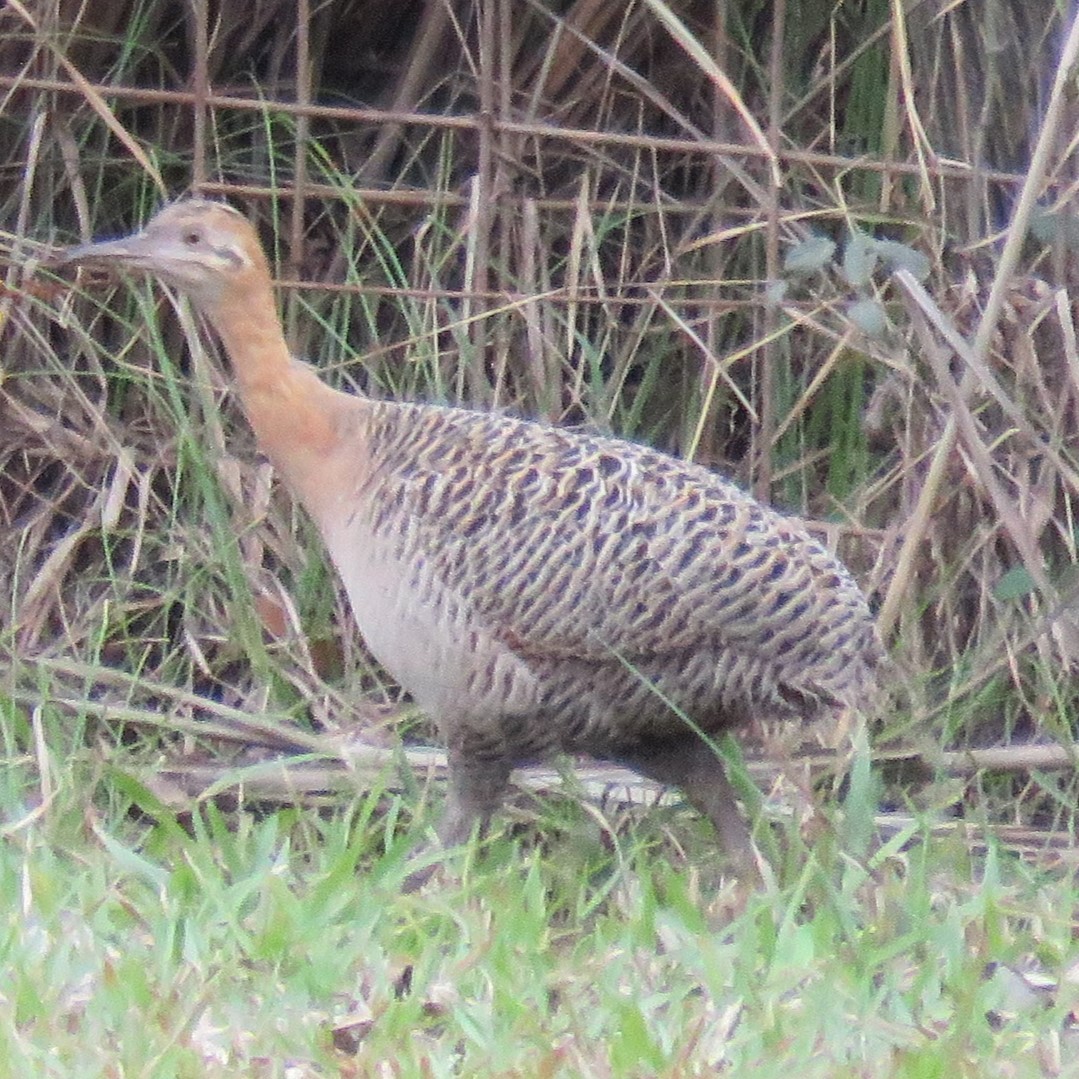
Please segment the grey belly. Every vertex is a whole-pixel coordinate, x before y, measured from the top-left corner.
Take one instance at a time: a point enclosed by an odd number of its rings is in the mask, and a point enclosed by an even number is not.
[[[717,665],[711,656],[693,656],[649,670],[647,663],[633,668],[614,659],[603,663],[566,660],[531,665],[542,688],[539,706],[525,714],[499,716],[497,739],[505,756],[518,763],[558,753],[585,753],[602,758],[621,758],[643,744],[698,738],[698,729],[713,735],[747,720],[752,709],[748,701],[727,692],[717,681]]]

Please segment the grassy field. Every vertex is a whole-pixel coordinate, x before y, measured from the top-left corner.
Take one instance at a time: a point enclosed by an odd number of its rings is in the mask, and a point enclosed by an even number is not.
[[[931,838],[920,815],[884,843],[870,843],[873,783],[852,783],[844,802],[802,828],[788,818],[770,825],[783,850],[775,886],[747,898],[720,877],[711,837],[696,818],[677,807],[607,817],[571,799],[517,812],[513,827],[466,851],[418,895],[398,894],[415,804],[378,785],[327,808],[251,806],[241,813],[205,805],[192,814],[169,813],[130,773],[131,752],[80,735],[77,724],[49,706],[46,695],[29,731],[7,711],[3,728],[8,753],[0,789],[5,823],[0,868],[5,903],[0,1038],[5,1074],[66,1076],[384,1075],[619,1076],[763,1075],[858,1076],[1030,1076],[1075,1074],[1079,973],[1074,964],[1074,874],[1041,860],[1023,861],[983,829]]]
[[[1025,769],[1019,779],[933,774],[926,732],[971,729],[1006,698],[994,678],[958,668],[947,703],[897,705],[877,730],[879,744],[919,744],[923,772],[914,786],[885,781],[863,744],[838,781],[811,792],[798,762],[762,781],[769,796],[758,838],[772,865],[769,888],[749,896],[725,876],[709,829],[677,804],[644,811],[575,795],[523,801],[489,841],[460,852],[421,893],[401,895],[406,857],[435,811],[440,791],[391,755],[400,731],[429,736],[421,718],[400,720],[400,694],[363,656],[310,528],[270,481],[226,395],[221,361],[147,284],[44,298],[20,324],[22,346],[38,358],[19,373],[24,400],[48,401],[65,424],[43,426],[35,462],[16,461],[47,494],[12,552],[16,618],[8,628],[0,869],[8,905],[2,955],[10,975],[0,995],[0,1054],[10,1075],[105,1076],[323,1075],[678,1076],[721,1074],[850,1076],[1063,1075],[1074,1073],[1079,977],[1073,938],[1076,903],[1069,775]],[[29,540],[36,527],[60,539],[43,562]],[[1066,680],[1044,669],[1066,726]],[[391,752],[389,763],[357,766],[365,747]],[[346,329],[320,318],[324,338],[339,341]]]
[[[1070,208],[1070,74],[1077,38],[1058,5],[921,5],[803,5],[787,12],[785,51],[768,54],[759,4],[716,5],[717,26],[691,23],[689,5],[628,4],[623,23],[587,6],[477,6],[477,22],[411,27],[439,53],[396,41],[397,14],[321,4],[312,20],[310,99],[342,102],[340,41],[364,40],[395,113],[362,123],[287,110],[305,92],[287,64],[301,38],[292,5],[254,4],[250,29],[226,5],[202,56],[217,88],[249,94],[248,107],[215,105],[200,136],[191,101],[141,101],[146,87],[187,92],[198,4],[83,4],[70,27],[12,3],[0,7],[0,72],[10,95],[0,116],[3,288],[0,301],[0,886],[4,895],[0,990],[0,1077],[428,1076],[696,1076],[947,1077],[1079,1075],[1075,737],[1079,370],[1074,296],[1076,219]],[[769,884],[751,895],[726,876],[709,828],[676,801],[630,805],[656,792],[584,771],[521,793],[489,839],[457,852],[421,892],[400,894],[408,857],[438,811],[440,776],[403,750],[432,742],[431,726],[365,652],[313,529],[260,457],[230,392],[227,366],[186,310],[146,283],[58,279],[37,264],[50,245],[131,228],[197,176],[256,217],[274,258],[290,340],[333,384],[373,396],[469,403],[615,432],[715,466],[807,521],[838,549],[870,595],[894,662],[892,697],[866,733],[810,760],[797,732],[767,732],[746,747]],[[744,156],[702,145],[731,135],[732,110],[774,121],[777,168],[743,126]],[[82,71],[76,95],[18,83],[34,71],[69,82]],[[713,55],[740,83],[720,95]],[[466,125],[481,105],[503,125]]]

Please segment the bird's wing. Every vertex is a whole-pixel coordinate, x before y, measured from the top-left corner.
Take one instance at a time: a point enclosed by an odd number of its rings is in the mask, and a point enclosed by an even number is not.
[[[846,570],[813,539],[733,485],[706,470],[625,442],[491,416],[446,410],[419,411],[406,459],[393,469],[394,501],[408,523],[407,557],[424,560],[430,573],[465,606],[470,622],[493,634],[519,655],[633,660],[706,648],[723,649],[781,664],[855,656],[873,630],[864,599]]]

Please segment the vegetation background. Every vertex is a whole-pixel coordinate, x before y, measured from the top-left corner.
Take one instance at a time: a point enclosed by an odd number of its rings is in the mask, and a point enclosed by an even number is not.
[[[5,276],[0,308],[0,697],[3,921],[0,1053],[16,1075],[416,1074],[553,1075],[756,1074],[975,1075],[991,1056],[1007,1074],[1067,1074],[1076,992],[1073,859],[1079,370],[1073,287],[1079,226],[1074,210],[1078,25],[1071,5],[1045,0],[605,2],[601,0],[299,0],[212,4],[205,0],[7,0],[0,9],[0,199]],[[188,316],[149,285],[59,281],[38,267],[50,245],[136,228],[162,200],[192,189],[242,205],[265,229],[293,347],[336,384],[370,394],[461,402],[611,430],[726,470],[759,495],[809,519],[839,550],[871,595],[903,689],[863,749],[816,809],[817,760],[779,734],[752,751],[778,877],[768,896],[735,897],[693,817],[669,806],[641,818],[625,809],[645,788],[612,774],[584,774],[601,799],[531,806],[434,892],[397,897],[405,850],[425,814],[430,771],[396,749],[408,702],[365,655],[312,532],[250,443],[219,357]]]

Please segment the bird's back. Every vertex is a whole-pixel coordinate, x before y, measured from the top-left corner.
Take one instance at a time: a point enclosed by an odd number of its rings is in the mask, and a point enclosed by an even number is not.
[[[348,588],[359,625],[376,655],[445,727],[468,726],[474,740],[518,760],[555,748],[607,754],[612,746],[686,731],[678,710],[711,731],[755,713],[813,713],[823,706],[863,706],[873,689],[880,650],[864,597],[843,566],[803,530],[706,469],[624,441],[502,416],[434,406],[366,402],[364,439],[371,472],[354,489],[345,522],[326,532],[328,546]]]

